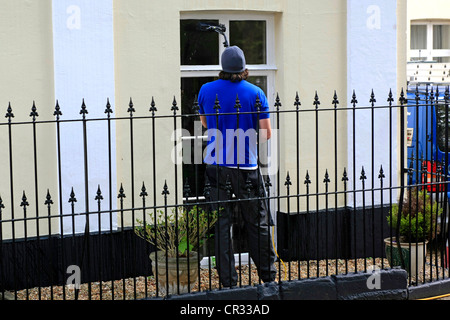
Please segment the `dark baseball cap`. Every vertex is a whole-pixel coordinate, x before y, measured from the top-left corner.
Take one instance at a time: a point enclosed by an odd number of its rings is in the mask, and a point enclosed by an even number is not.
[[[239,73],[245,70],[246,66],[246,62],[244,53],[239,47],[235,46],[231,46],[226,48],[221,57],[222,71],[229,73]]]

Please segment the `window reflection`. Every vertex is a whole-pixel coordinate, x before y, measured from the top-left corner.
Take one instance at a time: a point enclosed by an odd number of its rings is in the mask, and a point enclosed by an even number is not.
[[[244,51],[246,58],[246,64],[267,64],[266,49],[266,21],[252,21],[230,21],[230,45],[235,45],[239,47]]]
[[[251,83],[255,84],[257,86],[263,90],[266,95],[267,95],[267,77],[265,76],[249,76],[247,80]]]
[[[219,37],[217,33],[213,32],[209,32],[199,31],[197,27],[198,23],[218,24],[219,20],[206,20],[189,19],[185,20],[180,20],[180,35],[181,41],[180,45],[181,49],[181,65],[219,65]]]

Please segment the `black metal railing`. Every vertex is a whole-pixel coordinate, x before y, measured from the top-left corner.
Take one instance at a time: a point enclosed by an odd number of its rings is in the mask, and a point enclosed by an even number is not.
[[[283,107],[278,94],[269,112],[274,134],[270,141],[257,143],[260,160],[258,186],[243,180],[243,188],[249,194],[234,194],[229,180],[221,181],[225,197],[217,199],[210,194],[218,192],[204,176],[205,165],[192,160],[192,154],[204,153],[205,129],[191,135],[193,128],[183,128],[185,119],[198,120],[198,103],[194,101],[190,113],[180,114],[175,98],[168,110],[158,110],[153,99],[148,110],[141,111],[130,102],[126,113],[112,117],[113,111],[108,99],[103,117],[89,118],[87,105],[82,101],[79,119],[64,119],[63,108],[57,102],[53,115],[41,120],[33,102],[29,119],[14,121],[13,107],[8,105],[0,141],[2,170],[0,196],[0,299],[136,299],[224,288],[217,267],[215,241],[219,236],[213,227],[224,209],[232,213],[230,245],[235,255],[236,286],[246,286],[264,282],[256,267],[265,262],[252,260],[242,203],[266,204],[274,223],[269,225],[269,235],[256,240],[275,251],[278,282],[390,268],[397,242],[404,228],[417,235],[418,227],[427,228],[427,248],[415,261],[422,260],[422,267],[411,268],[412,262],[405,262],[411,254],[400,251],[400,266],[409,271],[409,286],[448,278],[447,176],[448,150],[438,153],[438,140],[448,141],[448,89],[441,95],[432,89],[422,93],[417,85],[407,98],[402,90],[396,104],[392,91],[387,94],[386,103],[376,104],[374,92],[362,106],[354,93],[347,107],[341,105],[335,92],[328,106],[315,94],[309,106],[296,94],[291,107]],[[232,116],[238,121],[251,113],[240,110],[237,99],[235,112],[223,114],[218,100],[212,118]],[[169,281],[170,259],[178,271],[186,266],[196,268]],[[419,219],[419,202],[426,202],[431,195],[431,213]],[[393,218],[393,214],[403,215],[408,207],[412,213],[404,220]],[[95,139],[97,132],[104,137],[101,149]],[[423,240],[412,237],[408,243],[410,247]],[[414,126],[411,144],[406,132]],[[413,125],[408,117],[413,109],[415,116]],[[70,132],[78,132],[80,139],[72,137]],[[427,191],[413,196],[412,190]],[[193,256],[185,262],[181,254]],[[254,113],[258,120],[261,112],[258,108]],[[437,113],[440,123],[431,121]],[[182,284],[182,278],[187,278],[188,286]],[[78,165],[76,172],[71,165]]]

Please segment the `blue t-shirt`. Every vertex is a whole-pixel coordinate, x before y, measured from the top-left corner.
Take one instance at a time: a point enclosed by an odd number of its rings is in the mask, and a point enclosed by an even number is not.
[[[258,158],[257,139],[258,119],[266,119],[270,117],[269,112],[269,106],[264,92],[258,87],[244,80],[239,82],[234,82],[219,79],[215,81],[204,84],[201,88],[198,96],[199,110],[200,114],[206,115],[208,140],[204,162],[208,164],[217,164],[230,167],[237,167],[245,169],[257,168]],[[217,97],[220,106],[218,118],[214,108],[216,101]],[[237,97],[241,106],[239,110],[239,116],[237,115],[236,102]],[[260,106],[260,112],[257,111],[256,102],[259,96]]]

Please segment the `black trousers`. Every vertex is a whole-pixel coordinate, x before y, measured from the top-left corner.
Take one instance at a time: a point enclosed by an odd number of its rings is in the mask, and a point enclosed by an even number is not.
[[[273,224],[266,199],[256,199],[257,195],[265,197],[265,190],[263,181],[258,169],[254,170],[245,170],[211,165],[207,165],[205,174],[211,186],[209,197],[212,202],[218,200],[222,201],[230,199],[232,194],[244,201],[239,201],[239,209],[244,222],[248,237],[249,253],[258,270],[259,277],[265,282],[274,281],[276,276],[275,259],[275,254],[273,250],[269,226]],[[219,210],[219,217],[215,227],[215,249],[216,263],[220,281],[225,288],[237,285],[237,275],[230,231],[232,222],[232,206],[228,203],[213,204],[211,206],[212,210]]]

